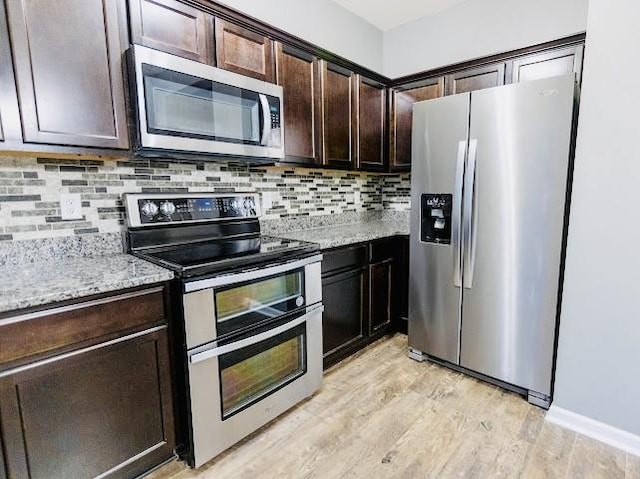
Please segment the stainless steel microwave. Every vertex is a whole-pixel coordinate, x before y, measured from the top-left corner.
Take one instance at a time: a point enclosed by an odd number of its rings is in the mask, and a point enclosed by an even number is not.
[[[282,87],[138,45],[133,45],[128,53],[131,72],[132,94],[136,107],[137,119],[137,148],[139,152],[170,153],[192,153],[241,157],[279,159],[284,157],[283,106],[283,92]]]

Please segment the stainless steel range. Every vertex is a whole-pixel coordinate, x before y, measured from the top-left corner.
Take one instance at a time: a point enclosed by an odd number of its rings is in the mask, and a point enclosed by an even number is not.
[[[322,335],[321,256],[316,245],[260,235],[258,196],[253,194],[198,194],[131,194],[125,196],[128,224],[128,242],[131,253],[175,271],[177,276],[172,293],[175,312],[173,334],[176,356],[176,376],[179,392],[187,394],[180,415],[187,419],[182,440],[189,445],[180,455],[193,467],[198,467],[319,389],[322,381]]]

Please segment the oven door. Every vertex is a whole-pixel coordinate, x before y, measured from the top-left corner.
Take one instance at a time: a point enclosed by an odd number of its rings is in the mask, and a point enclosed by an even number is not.
[[[280,320],[226,341],[218,341],[189,352],[189,373],[194,467],[198,467],[287,410],[319,389],[322,382],[322,305],[315,305],[293,315],[286,316]]]
[[[183,300],[187,349],[192,349],[220,339],[241,333],[265,323],[279,320],[283,316],[295,313],[322,301],[320,254],[292,261],[258,268],[246,271],[186,282]]]
[[[255,157],[282,158],[284,154],[281,112],[282,108],[282,87],[134,44],[131,55],[133,59],[135,96],[137,101],[140,147],[144,149],[181,151]]]

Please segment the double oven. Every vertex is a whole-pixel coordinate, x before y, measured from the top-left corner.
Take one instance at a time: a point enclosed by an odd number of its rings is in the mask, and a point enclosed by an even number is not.
[[[322,380],[322,320],[320,256],[313,256],[303,259],[256,270],[186,282],[183,302],[187,351],[194,462],[197,467],[279,415],[320,388]]]
[[[179,193],[126,194],[125,201],[129,225],[127,237],[130,252],[142,258],[173,270],[177,274],[172,289],[174,358],[178,388],[183,441],[188,446],[182,455],[192,467],[198,467],[287,410],[319,389],[322,382],[322,321],[321,254],[315,244],[261,235],[258,218],[260,213],[259,196],[254,194]]]

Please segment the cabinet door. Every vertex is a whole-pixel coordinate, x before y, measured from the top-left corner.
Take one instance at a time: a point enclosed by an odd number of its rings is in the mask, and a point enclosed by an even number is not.
[[[369,334],[374,334],[379,331],[390,325],[392,320],[393,304],[392,287],[394,270],[393,266],[394,260],[390,258],[381,262],[369,265],[370,298],[369,305]]]
[[[505,83],[505,63],[500,63],[466,70],[446,76],[446,94],[450,95],[484,89],[502,85]]]
[[[508,65],[507,77],[510,78],[512,83],[515,83],[568,74],[572,72],[576,74],[576,79],[580,84],[581,78],[581,74],[583,54],[583,45],[575,46],[527,56],[513,60]]]
[[[36,363],[0,381],[0,418],[3,428],[8,476],[32,479],[114,477],[136,477],[173,455],[174,432],[166,330],[161,330],[61,356],[48,362]]]
[[[354,165],[354,128],[355,122],[354,93],[355,75],[351,71],[328,62],[322,61],[322,105],[323,145],[323,165],[333,168],[351,169]]]
[[[280,43],[276,43],[276,72],[277,84],[283,87],[284,99],[284,115],[285,157],[282,161],[287,162],[311,165],[317,165],[321,161],[320,154],[320,74],[317,58],[309,54]]]
[[[213,33],[212,28],[213,16],[175,0],[130,0],[129,5],[131,24],[132,42],[204,63],[213,64]]]
[[[116,148],[129,148],[126,115],[122,55],[128,43],[123,0],[55,0],[44,2],[36,0],[7,0],[9,24],[25,142]]]
[[[323,302],[325,309],[323,316],[323,351],[325,357],[347,347],[364,336],[365,306],[365,271],[362,267],[357,269],[324,277],[322,281],[323,287]]]
[[[16,94],[14,73],[13,71],[8,29],[6,22],[6,15],[4,2],[0,2],[0,65],[4,65],[0,70],[0,145],[6,147],[11,141],[20,143],[22,139],[22,135],[18,105]]]
[[[357,113],[357,160],[358,168],[362,170],[380,171],[386,169],[385,139],[386,135],[386,113],[387,91],[385,86],[376,82],[369,80],[358,75]]]
[[[442,97],[444,93],[444,77],[439,78],[432,79],[417,86],[409,86],[399,90],[392,91],[391,96],[390,135],[390,149],[389,154],[391,171],[409,171],[411,166],[412,118],[413,103]]]
[[[216,58],[217,67],[269,82],[274,82],[274,62],[272,41],[267,37],[216,17],[215,23]]]

